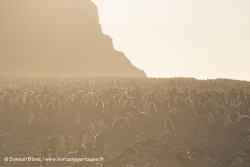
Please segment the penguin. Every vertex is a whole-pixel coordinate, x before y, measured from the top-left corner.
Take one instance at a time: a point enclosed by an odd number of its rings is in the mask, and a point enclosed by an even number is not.
[[[99,134],[101,135],[96,135],[94,139],[94,142],[95,146],[93,148],[94,153],[98,153],[104,150],[105,148],[105,141],[106,135],[104,134]]]
[[[208,113],[208,120],[210,124],[214,124],[214,116],[212,112],[210,110]]]
[[[61,107],[64,111],[65,107],[66,98],[65,94],[62,94],[59,96],[59,100],[61,104]]]
[[[185,101],[187,109],[188,108],[191,106],[191,103],[189,98],[186,98]]]
[[[58,140],[56,136],[52,136],[51,138],[50,136],[47,146],[47,148],[50,149],[50,150],[52,154],[56,154],[57,150],[57,142]]]
[[[211,98],[213,99],[213,104],[215,109],[219,110],[220,106],[220,105],[216,98],[215,97]]]
[[[175,160],[177,160],[183,164],[185,164],[192,165],[190,164],[194,161],[192,159],[184,156],[185,155],[179,154],[175,154],[175,158],[174,156]]]
[[[35,112],[42,111],[42,106],[38,100],[37,99],[35,95],[33,95],[35,94],[31,95],[29,100],[30,102],[29,112]]]
[[[72,110],[73,106],[73,95],[70,95],[70,96],[66,98],[65,103],[65,108],[68,110]]]
[[[232,112],[231,117],[231,122],[236,122],[237,116],[238,115],[234,112]]]
[[[2,110],[4,111],[8,111],[9,109],[9,99],[7,95],[4,95],[2,98]]]
[[[141,103],[142,109],[141,107],[142,111],[141,109],[142,112],[147,112],[148,108],[147,109],[148,104],[147,106],[147,101],[145,100],[144,99]]]
[[[48,105],[46,107],[46,115],[48,116],[52,119],[53,119],[55,115],[54,110],[54,105],[52,103],[48,103]]]
[[[242,154],[238,153],[236,153],[236,158],[233,165],[230,167],[247,167],[249,166],[245,164],[242,158]]]
[[[28,119],[28,126],[32,126],[34,124],[34,120],[35,116],[34,112],[30,112]]]
[[[135,97],[133,97],[132,99],[133,103],[132,101],[133,105],[133,106],[137,106],[139,104],[139,100]]]
[[[90,121],[89,126],[90,132],[93,133],[91,134],[95,136],[96,135],[103,134],[106,130],[104,123],[105,125],[105,118],[103,115],[98,121],[98,122],[91,120],[93,121]]]
[[[99,100],[97,95],[94,93],[93,97],[93,101],[94,105],[97,105],[97,101]]]
[[[226,127],[230,121],[230,113],[228,111],[225,115],[224,122],[224,127]]]
[[[153,112],[153,113],[157,112],[157,109],[154,103],[150,102],[148,107],[148,111]]]
[[[131,114],[128,113],[124,115],[126,116],[123,118],[125,118],[124,121],[125,124],[122,125],[125,125],[127,129],[130,129],[132,127],[132,123],[133,117]]]
[[[232,122],[238,122],[240,118],[240,113],[239,112],[235,110],[232,115]]]
[[[79,126],[81,121],[81,114],[78,110],[75,115],[75,121],[74,122],[76,126]]]
[[[104,108],[104,104],[102,100],[100,99],[98,99],[97,102],[95,109],[96,107],[96,114],[101,114]]]
[[[246,115],[242,115],[239,120],[241,122],[250,122],[250,117]]]
[[[50,102],[49,98],[45,93],[43,96],[43,106],[47,106]],[[51,104],[52,104],[52,103],[51,102]]]
[[[133,99],[131,97],[127,99],[125,103],[125,110],[128,111],[132,109],[133,105]]]
[[[103,96],[104,109],[107,109],[108,104],[108,100],[106,95],[103,95]]]
[[[141,112],[142,111],[140,105],[137,105],[136,107],[136,111],[139,112]]]
[[[11,90],[9,93],[9,110],[13,110],[11,109],[13,108],[16,101],[15,97],[15,93]]]
[[[45,161],[45,158],[51,158],[52,156],[51,150],[47,148],[43,148],[40,155],[41,159],[41,166],[44,165],[48,165],[49,161]]]
[[[107,105],[108,109],[108,110],[113,111],[114,109],[114,105],[115,105],[113,97],[112,96],[109,100]]]
[[[68,135],[66,131],[60,130],[58,132],[62,145],[62,147],[70,147],[70,143]]]
[[[23,112],[23,103],[24,105],[23,100],[21,95],[20,95],[15,102],[14,105],[12,109],[14,114],[17,115],[21,113],[22,110]]]
[[[79,136],[78,143],[82,144],[86,144],[85,143],[90,133],[89,129],[82,129],[80,135]]]
[[[125,121],[125,118],[123,117],[119,117],[121,118],[117,118],[113,121],[112,128],[115,132],[116,131],[121,130]]]
[[[205,115],[205,117],[207,117],[205,109],[205,105],[201,103],[199,102],[201,101],[197,101],[198,105],[197,103],[197,108],[194,109],[198,112],[196,113],[199,114],[201,116]]]
[[[97,146],[101,148],[105,148],[105,141],[104,141],[106,137],[106,135],[104,134],[99,134],[101,135],[96,135],[94,139],[95,146]]]
[[[223,117],[224,115],[225,117],[226,111],[226,110],[224,106],[220,106],[220,109],[219,107],[218,112],[219,116]]]
[[[80,101],[85,101],[85,96],[84,92],[79,92],[79,96],[81,96],[78,98],[82,100]]]
[[[92,120],[91,120],[89,124],[89,128],[92,135],[94,135],[94,136],[98,134],[98,125],[96,121]]]
[[[89,105],[88,110],[89,114],[93,115],[91,114],[96,114],[96,105],[95,107],[94,103],[89,103]]]
[[[166,111],[167,109],[168,111],[168,99],[166,97],[162,102],[162,109]]]
[[[29,98],[29,107],[30,105],[29,110],[30,111],[33,106],[34,106],[35,102],[36,99],[34,95],[31,95]]]
[[[100,117],[99,121],[98,119],[97,128],[98,128],[97,133],[99,135],[104,133],[106,129],[105,126],[105,117],[103,116],[101,117]]]
[[[53,124],[49,116],[47,116],[44,121],[43,130],[46,131],[50,130],[52,128]]]
[[[172,122],[168,119],[165,123],[164,127],[161,129],[160,134],[160,139],[162,140],[166,140],[170,134],[173,129]]]
[[[179,119],[178,118],[178,110],[176,109],[172,109],[169,113],[169,115],[170,119],[175,120]]]
[[[188,154],[191,154],[196,153],[201,154],[203,151],[198,148],[192,148],[188,150]]]
[[[196,96],[194,91],[192,91],[190,97],[189,96],[190,103],[190,107],[195,107],[195,98],[196,100],[195,96]]]
[[[123,154],[121,154],[117,155],[114,159],[114,160],[117,164],[121,166],[126,164],[127,160],[127,155]]]
[[[123,112],[125,109],[125,104],[123,103],[125,103],[123,99],[120,99],[118,103],[118,105],[119,111]]]
[[[53,103],[55,99],[55,97],[52,93],[49,97],[50,103]]]
[[[77,145],[76,158],[83,158],[84,157],[84,153],[86,148],[82,145],[79,143]],[[70,153],[66,156],[69,157],[69,154],[72,154]]]
[[[55,109],[60,109],[61,105],[61,103],[59,97],[55,97],[55,101],[54,99],[53,103]]]
[[[85,150],[83,154],[85,155],[83,155],[84,157],[82,158],[92,158],[93,154],[92,148],[93,150],[93,144],[89,142],[87,144],[86,142],[83,146],[85,147]]]
[[[0,91],[0,107],[1,107],[4,94],[4,93]]]
[[[144,96],[147,96],[149,92],[148,91],[146,88],[143,92]]]

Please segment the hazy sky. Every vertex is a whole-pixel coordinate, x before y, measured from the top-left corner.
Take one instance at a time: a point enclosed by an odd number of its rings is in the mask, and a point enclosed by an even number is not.
[[[174,76],[207,77],[211,78],[220,77],[250,80],[250,1],[248,0],[159,0],[155,1],[151,0],[91,0],[97,5],[99,14],[99,20],[104,33],[112,37],[115,49],[124,52],[134,65],[146,72],[149,77],[165,77]]]

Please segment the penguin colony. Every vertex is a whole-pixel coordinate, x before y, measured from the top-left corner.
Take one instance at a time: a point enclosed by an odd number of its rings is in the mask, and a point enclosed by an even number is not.
[[[244,167],[249,165],[250,146],[247,142],[250,138],[250,115],[249,111],[250,105],[250,82],[223,79],[209,80],[198,80],[191,78],[171,78],[167,79],[99,77],[95,78],[59,78],[1,77],[0,82],[0,137],[2,144],[0,151],[0,166],[24,166],[28,164],[32,167],[52,166],[93,167],[101,166],[106,167],[139,166],[224,166]],[[97,158],[104,157],[103,161],[90,162],[86,161],[26,162],[2,162],[3,158],[13,156],[22,158],[23,155],[35,158]],[[207,164],[203,164],[202,156],[212,159]]]

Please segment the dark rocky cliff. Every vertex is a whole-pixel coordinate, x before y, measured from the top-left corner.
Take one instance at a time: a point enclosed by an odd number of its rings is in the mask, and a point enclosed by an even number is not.
[[[133,66],[123,53],[115,50],[113,46],[112,40],[109,36],[102,33],[102,29],[99,23],[98,13],[96,5],[90,0],[36,0],[20,0],[16,1],[0,0],[0,7],[0,74],[9,75],[18,75],[63,76],[123,76],[146,77],[145,72]]]

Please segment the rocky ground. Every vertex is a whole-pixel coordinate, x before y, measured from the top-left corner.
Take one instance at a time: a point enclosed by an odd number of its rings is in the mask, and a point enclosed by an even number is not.
[[[210,124],[204,119],[197,117],[191,109],[179,110],[179,121],[173,121],[174,130],[169,140],[164,142],[173,145],[177,151],[162,151],[160,145],[164,143],[158,137],[160,129],[164,126],[164,122],[168,119],[168,111],[159,111],[156,113],[148,113],[150,124],[137,123],[135,120],[133,129],[124,132],[114,133],[111,128],[114,117],[121,115],[121,113],[108,113],[105,124],[107,129],[106,148],[105,152],[94,157],[102,157],[106,160],[113,158],[117,155],[122,152],[122,150],[135,141],[147,138],[151,138],[155,139],[155,143],[147,147],[136,148],[138,152],[134,155],[128,155],[127,167],[177,167],[188,166],[179,162],[174,160],[174,153],[181,153],[195,160],[189,166],[198,167],[228,167],[232,165],[235,158],[233,155],[236,152],[242,152],[243,149],[250,146],[248,138],[242,137],[236,137],[237,133],[248,131],[250,122],[240,122],[232,123],[227,127],[223,127],[224,122],[224,118],[217,118],[214,125]],[[28,115],[25,112],[20,115],[11,117],[0,111],[0,167],[13,166],[15,167],[30,166],[30,162],[5,162],[3,157],[29,157],[35,154],[40,154],[41,150],[47,145],[48,137],[55,135],[58,129],[64,129],[69,135],[71,146],[71,150],[65,150],[60,145],[60,139],[58,143],[58,157],[64,157],[68,151],[76,151],[76,144],[80,131],[84,125],[88,123],[89,118],[85,117],[83,123],[80,127],[76,127],[73,123],[73,117],[69,117],[65,120],[56,122],[54,128],[47,132],[42,131],[43,119],[42,113],[36,121],[36,124],[32,127],[27,127],[26,123]],[[72,164],[69,162],[56,162],[48,166],[61,167],[67,167]],[[200,154],[188,154],[188,149],[196,147],[204,151]],[[243,158],[246,164],[250,164],[250,158],[245,154]],[[101,162],[94,162],[89,165],[95,167],[101,166]],[[245,110],[240,114],[250,115]],[[93,136],[87,140],[93,142]],[[99,115],[91,119],[98,119]]]

